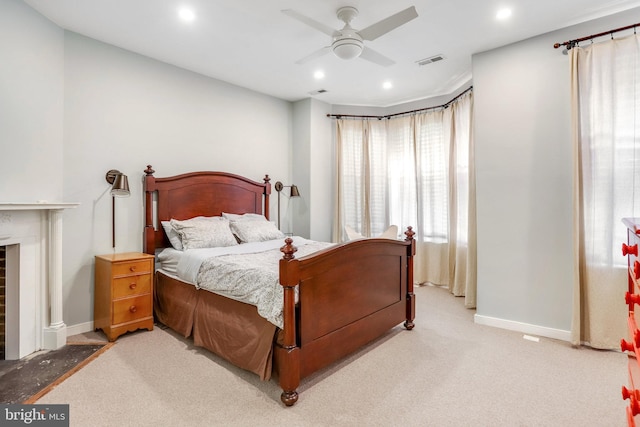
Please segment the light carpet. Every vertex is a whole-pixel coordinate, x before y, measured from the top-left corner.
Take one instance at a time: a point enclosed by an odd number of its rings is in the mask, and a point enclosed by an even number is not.
[[[463,299],[454,297],[445,289],[426,286],[416,288],[416,327],[411,332],[398,325],[381,339],[354,355],[303,381],[299,388],[300,398],[295,406],[287,408],[280,401],[281,390],[275,381],[261,382],[256,375],[238,369],[205,350],[194,347],[191,341],[159,327],[121,336],[112,348],[40,399],[37,403],[69,403],[71,426],[607,426],[625,426],[625,402],[621,398],[620,387],[627,382],[627,356],[621,353],[572,347],[569,343],[541,338],[539,342],[526,341],[521,333],[473,324],[474,311],[463,308]]]

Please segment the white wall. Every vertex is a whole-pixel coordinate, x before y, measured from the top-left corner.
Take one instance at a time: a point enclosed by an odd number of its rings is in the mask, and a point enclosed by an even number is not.
[[[478,246],[478,284],[477,321],[554,337],[568,339],[571,326],[573,273],[572,220],[572,155],[569,58],[552,44],[632,24],[640,20],[640,8],[617,15],[568,28],[473,56],[477,190]]]
[[[310,130],[313,119],[311,115],[311,99],[306,99],[293,103],[294,118],[293,125],[292,160],[293,164],[291,181],[283,184],[287,185],[294,184],[298,186],[301,197],[293,199],[283,196],[282,200],[287,209],[287,226],[281,229],[310,239],[310,211],[312,198],[310,176],[310,149],[311,139]],[[290,189],[286,187],[284,193],[288,195]]]
[[[288,200],[288,213],[293,223],[289,225],[294,233],[319,241],[332,241],[334,190],[335,184],[334,153],[334,136],[332,132],[332,120],[326,116],[331,112],[331,105],[314,99],[306,99],[294,103],[293,141],[292,145],[293,173],[292,183],[297,185],[302,196],[298,199]]]
[[[312,98],[311,102],[310,147],[310,164],[309,177],[311,201],[310,222],[310,239],[321,241],[331,241],[334,218],[335,160],[335,147],[333,143],[332,120],[326,116],[330,113],[331,105]],[[294,173],[298,172],[294,165]]]
[[[152,164],[160,177],[196,170],[224,170],[260,180],[269,173],[273,182],[291,177],[291,140],[292,104],[168,65],[61,29],[18,0],[0,1],[0,50],[3,54],[0,70],[0,82],[3,96],[0,105],[0,201],[70,201],[82,203],[77,209],[65,211],[63,231],[63,277],[64,319],[71,333],[89,329],[93,318],[93,260],[95,255],[111,252],[111,200],[104,174],[113,167],[128,175],[132,197],[116,199],[116,252],[141,251],[143,214],[142,177],[146,164]],[[275,203],[270,214],[275,218]]]
[[[4,0],[0,5],[0,201],[10,202],[61,201],[63,190],[63,157],[62,153],[63,135],[64,31],[35,12],[21,1]]]
[[[146,164],[151,164],[159,177],[199,170],[221,170],[261,180],[268,173],[274,183],[291,175],[288,155],[290,143],[289,129],[292,118],[292,108],[290,103],[183,70],[70,32],[65,32],[65,87],[64,200],[80,201],[82,205],[66,216],[64,232],[65,267],[63,272],[65,295],[65,321],[69,326],[92,320],[93,290],[93,261],[96,254],[111,253],[111,199],[105,173],[110,169],[117,169],[129,176],[131,198],[116,198],[116,252],[138,251],[142,249],[143,210],[142,177]],[[270,211],[275,219],[275,203]]]

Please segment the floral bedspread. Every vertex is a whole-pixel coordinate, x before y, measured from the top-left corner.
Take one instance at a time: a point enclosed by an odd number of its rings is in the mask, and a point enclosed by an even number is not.
[[[270,322],[279,327],[283,328],[283,289],[279,282],[279,261],[283,255],[278,248],[256,253],[222,255],[208,258],[202,262],[197,276],[196,287],[208,290],[256,306],[259,314]],[[311,242],[297,248],[295,256],[299,258],[333,245],[323,242]]]

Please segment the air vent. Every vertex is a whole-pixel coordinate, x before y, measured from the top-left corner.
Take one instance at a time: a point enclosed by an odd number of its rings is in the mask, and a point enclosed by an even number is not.
[[[421,66],[440,61],[445,59],[444,55],[439,54],[441,55],[437,55],[427,58],[417,61],[415,62],[420,66]]]
[[[316,95],[321,94],[327,92],[327,90],[323,89],[318,89],[320,90],[314,90],[316,91],[307,92],[311,95]]]

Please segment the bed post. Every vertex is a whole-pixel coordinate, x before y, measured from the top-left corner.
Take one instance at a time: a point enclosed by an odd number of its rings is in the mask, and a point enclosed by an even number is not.
[[[264,211],[263,213],[267,220],[269,220],[270,216],[269,201],[271,190],[270,178],[268,174],[266,174],[263,180],[264,180],[265,185],[264,194]]]
[[[406,235],[405,241],[410,242],[410,246],[408,247],[407,262],[407,291],[406,320],[404,324],[405,328],[411,331],[415,326],[413,321],[415,318],[415,296],[413,292],[414,281],[413,270],[413,258],[415,254],[415,241],[413,237],[416,234],[413,231],[411,226],[407,226],[407,230],[404,234]]]
[[[295,293],[295,286],[299,283],[298,262],[293,254],[298,250],[292,243],[292,238],[285,238],[285,245],[280,250],[285,254],[279,263],[279,280],[284,289],[283,321],[284,325],[283,330],[284,334],[283,343],[276,346],[275,351],[279,373],[279,381],[282,389],[281,400],[286,406],[293,406],[298,399],[297,387],[300,381],[300,350],[296,343]]]
[[[151,165],[146,165],[144,182],[145,200],[145,224],[143,234],[144,232],[144,247],[143,249],[145,253],[153,255],[155,254],[155,230],[153,224],[153,193],[155,190],[155,178],[153,175],[154,171]]]

